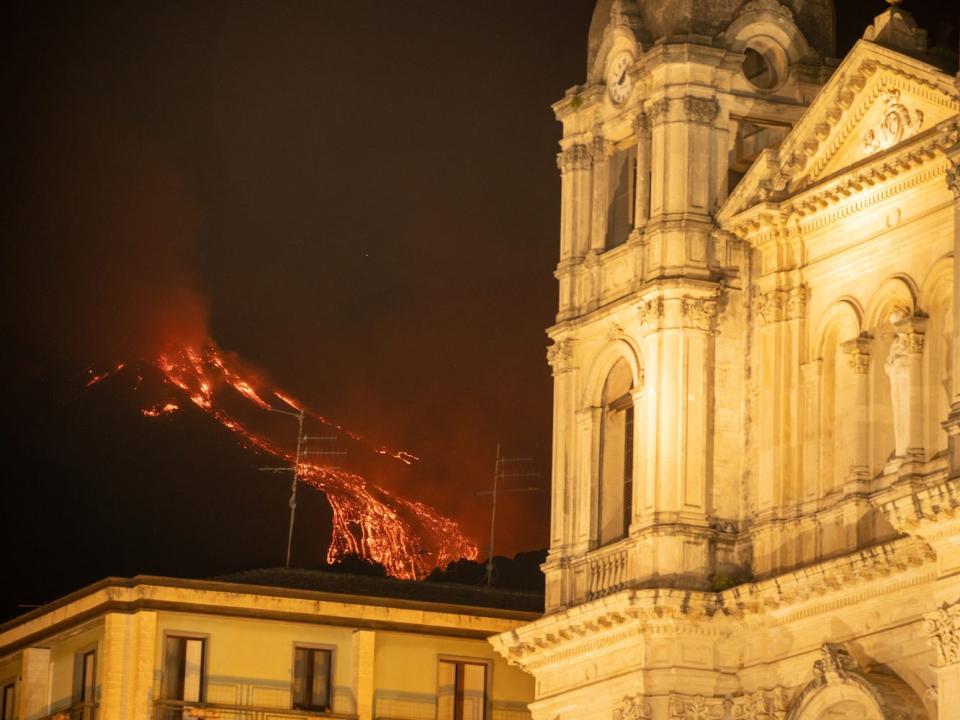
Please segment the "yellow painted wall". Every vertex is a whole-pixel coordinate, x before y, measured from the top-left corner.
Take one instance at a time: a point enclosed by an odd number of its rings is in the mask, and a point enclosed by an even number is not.
[[[50,646],[50,708],[54,711],[67,707],[73,703],[75,658],[77,653],[95,647],[97,651],[96,663],[97,685],[97,692],[99,696],[102,673],[102,658],[100,647],[103,636],[102,621],[96,626],[58,641]]]

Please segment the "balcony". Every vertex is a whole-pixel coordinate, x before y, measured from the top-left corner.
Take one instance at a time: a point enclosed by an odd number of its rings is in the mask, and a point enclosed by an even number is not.
[[[300,720],[308,719],[339,720],[359,720],[356,715],[338,713],[315,710],[302,710],[272,707],[265,707],[216,703],[201,703],[170,700],[156,700],[155,706],[154,720],[189,720],[205,718],[215,718],[219,720]]]
[[[87,701],[75,704],[42,717],[37,720],[96,720],[98,716],[97,710],[98,706],[98,702]]]

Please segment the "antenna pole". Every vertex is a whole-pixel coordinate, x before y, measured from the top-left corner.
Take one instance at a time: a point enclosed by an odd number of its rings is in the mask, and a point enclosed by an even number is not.
[[[295,512],[297,504],[297,493],[301,461],[304,439],[303,431],[304,417],[304,411],[301,409],[297,415],[298,427],[295,461],[292,474],[291,493],[289,500],[290,514],[287,549],[286,554],[285,567],[289,568],[291,562],[292,542],[295,519]]]
[[[492,585],[494,566],[494,549],[495,527],[497,497],[498,481],[501,469],[500,443],[497,443],[495,468],[492,495],[492,506],[490,536],[488,561],[486,568],[486,583],[488,587]]]

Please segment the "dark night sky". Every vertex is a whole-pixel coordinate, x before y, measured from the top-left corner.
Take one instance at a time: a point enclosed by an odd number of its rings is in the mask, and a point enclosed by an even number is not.
[[[84,369],[154,351],[171,336],[210,336],[322,411],[359,431],[425,458],[420,467],[395,482],[453,515],[480,543],[489,511],[462,493],[489,483],[496,444],[535,457],[548,487],[551,383],[543,352],[556,301],[552,271],[557,253],[559,178],[553,161],[560,130],[548,106],[583,78],[587,29],[594,0],[411,1],[383,2],[207,2],[26,4],[5,20],[1,76],[6,124],[0,159],[8,170],[3,258],[5,365],[3,416],[6,464],[0,544],[5,550],[0,617],[111,574],[158,573],[196,576],[277,563],[283,555],[285,491],[277,481],[259,476],[233,442],[192,417],[161,425],[138,418],[136,402],[119,386],[82,392]],[[510,502],[500,543],[509,553],[546,545],[547,493]],[[301,564],[316,563],[326,535],[324,503],[313,498],[304,503],[297,549]],[[841,52],[885,4],[840,1]],[[931,31],[954,13],[917,1],[907,4]]]

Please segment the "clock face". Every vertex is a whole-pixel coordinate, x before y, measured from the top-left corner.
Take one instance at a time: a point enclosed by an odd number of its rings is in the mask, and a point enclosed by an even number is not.
[[[607,83],[610,96],[614,103],[620,104],[626,100],[630,92],[632,85],[632,80],[629,74],[629,69],[633,62],[633,56],[629,53],[621,53],[613,59],[609,67],[607,77]]]

